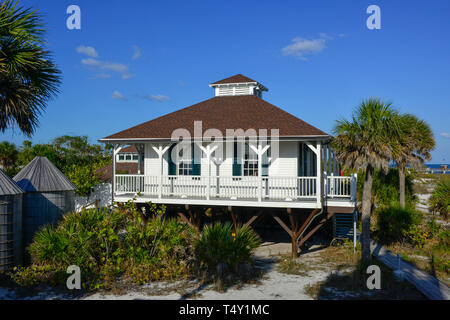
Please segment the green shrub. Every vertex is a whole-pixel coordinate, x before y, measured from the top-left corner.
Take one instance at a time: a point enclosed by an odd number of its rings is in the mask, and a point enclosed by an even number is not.
[[[85,270],[91,271],[95,271],[106,263],[111,260],[119,260],[123,258],[123,254],[119,239],[118,233],[123,230],[127,222],[125,216],[115,211],[110,211],[104,208],[100,209],[88,209],[78,213],[70,213],[65,216],[55,229],[48,225],[35,234],[34,240],[29,249],[32,258],[32,262],[37,265],[49,264],[57,266],[64,267],[74,264]]]
[[[223,224],[217,223],[212,225],[205,227],[199,238],[195,244],[195,251],[198,261],[210,271],[216,273],[218,267],[223,263],[228,270],[238,273],[238,268],[240,264],[249,263],[254,250],[260,245],[260,240],[256,233],[248,226],[240,227],[234,232],[232,224],[228,223]]]
[[[187,225],[175,219],[170,219],[166,220],[158,218],[150,219],[146,224],[140,216],[135,216],[128,225],[126,234],[124,236],[124,242],[127,253],[127,264],[126,271],[136,283],[141,284],[151,281],[166,279],[175,279],[187,274],[189,271],[189,261],[193,255],[192,251],[192,243],[195,237],[195,232]]]
[[[138,212],[134,203],[130,203],[120,209],[115,210],[99,209],[86,209],[79,213],[70,213],[65,216],[56,227],[46,226],[38,232],[29,248],[32,260],[32,266],[15,270],[11,276],[19,285],[34,286],[40,283],[64,284],[67,277],[66,270],[69,265],[76,265],[80,267],[82,274],[82,286],[87,289],[94,289],[102,287],[107,287],[121,274],[127,275],[135,282],[141,284],[152,280],[173,279],[186,275],[189,270],[187,262],[193,255],[191,248],[195,233],[189,226],[176,220],[166,220],[160,215],[145,221]],[[156,212],[163,214],[165,209],[155,208]]]
[[[420,225],[415,225],[415,224],[410,226],[408,230],[404,230],[403,232],[403,236],[413,245],[419,248],[423,248],[430,236],[430,233],[424,230],[423,229]]]
[[[399,206],[384,206],[377,210],[378,219],[377,220],[377,232],[379,239],[383,242],[387,243],[404,239],[412,226],[416,226],[420,224],[422,220],[422,214],[414,209],[406,208],[402,208]]]
[[[450,209],[450,178],[444,176],[439,182],[435,188],[429,200],[430,210],[434,213],[439,213],[446,219],[448,218],[448,214]]]
[[[390,168],[386,175],[379,170],[375,170],[372,189],[374,199],[378,205],[390,205],[394,203],[398,203],[400,199],[399,192],[399,177],[397,168]],[[408,169],[405,173],[405,196],[406,204],[411,206],[416,200],[413,189],[414,172]],[[362,197],[365,174],[361,169],[358,173],[358,179],[357,184],[358,194]]]

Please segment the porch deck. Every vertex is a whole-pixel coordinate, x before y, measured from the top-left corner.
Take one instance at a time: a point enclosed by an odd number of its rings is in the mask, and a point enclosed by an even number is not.
[[[194,176],[158,176],[136,175],[115,175],[114,194],[115,201],[122,202],[135,198],[137,202],[145,203],[150,201],[155,203],[227,206],[265,207],[284,208],[298,208],[317,209],[323,206],[346,207],[354,207],[356,192],[356,176],[346,177],[335,176],[323,177],[320,192],[317,192],[317,177],[240,177],[218,176],[214,177]]]

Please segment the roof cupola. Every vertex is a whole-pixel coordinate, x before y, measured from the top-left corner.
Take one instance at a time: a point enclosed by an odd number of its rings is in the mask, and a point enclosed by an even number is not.
[[[215,89],[215,96],[227,96],[250,95],[254,95],[262,99],[262,91],[268,91],[268,89],[258,82],[240,74],[236,75],[210,84],[210,88],[211,87]]]

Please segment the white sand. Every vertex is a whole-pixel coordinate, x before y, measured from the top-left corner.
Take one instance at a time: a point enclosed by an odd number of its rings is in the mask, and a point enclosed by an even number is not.
[[[237,286],[230,288],[225,292],[217,292],[210,287],[198,289],[198,284],[196,281],[184,282],[161,282],[153,283],[132,289],[123,294],[118,295],[107,293],[96,293],[80,298],[90,300],[125,300],[146,299],[157,300],[161,299],[176,300],[185,298],[190,299],[245,300],[251,299],[262,300],[272,300],[276,299],[285,300],[311,300],[312,298],[304,292],[307,286],[325,280],[331,273],[333,269],[309,271],[307,275],[292,275],[280,273],[276,269],[276,263],[262,262],[259,260],[258,264],[267,271],[258,284],[246,284],[239,288]],[[49,289],[43,291],[36,295],[23,297],[18,295],[15,289],[4,289],[0,288],[0,300],[5,299],[71,299],[68,295],[60,294],[56,294]],[[298,261],[309,264],[314,264],[317,258],[318,251],[317,252],[307,253],[298,258]],[[264,259],[264,255],[271,251],[268,249],[257,252],[260,259]],[[276,252],[281,248],[289,248],[289,244],[277,247]],[[194,295],[182,296],[194,292]]]

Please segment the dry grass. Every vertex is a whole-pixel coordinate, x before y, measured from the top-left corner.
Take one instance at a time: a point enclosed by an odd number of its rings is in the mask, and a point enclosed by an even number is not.
[[[395,243],[386,247],[387,249],[396,254],[400,254],[404,260],[409,262],[418,268],[434,276],[450,287],[450,277],[448,267],[450,264],[450,251],[448,247],[437,246],[434,241],[430,241],[424,248],[417,248],[407,243]]]
[[[305,291],[307,294],[316,299],[385,299],[394,300],[398,299],[405,300],[423,299],[425,298],[414,286],[407,282],[397,282],[391,270],[375,259],[371,263],[378,265],[381,271],[381,290],[368,290],[366,283],[367,279],[366,266],[362,265],[360,261],[360,251],[357,251],[354,255],[352,246],[347,243],[343,245],[335,247],[327,247],[314,254],[314,259],[305,259],[302,262],[302,256],[295,260],[290,259],[286,257],[280,261],[278,271],[282,272],[304,276],[308,276],[308,273],[315,270],[325,270],[330,272],[329,276],[323,281],[306,286]]]

